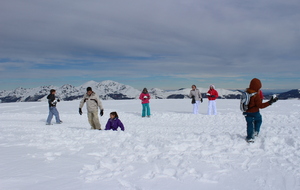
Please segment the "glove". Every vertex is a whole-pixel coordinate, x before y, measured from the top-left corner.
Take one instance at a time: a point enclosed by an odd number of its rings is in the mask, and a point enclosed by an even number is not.
[[[196,103],[195,98],[192,98],[192,99],[191,103],[194,104]]]
[[[212,95],[210,96],[214,98],[215,96],[216,95]]]
[[[60,102],[60,99],[57,99],[57,102]]]
[[[82,111],[80,107],[79,110],[79,114],[82,115]]]
[[[100,116],[103,116],[104,112],[103,108],[100,112]]]
[[[270,106],[271,105],[277,101],[278,99],[279,98],[275,96],[275,98],[273,95],[269,101]]]
[[[201,104],[203,101],[202,97],[200,100]]]
[[[195,96],[193,95],[190,97],[195,98]]]

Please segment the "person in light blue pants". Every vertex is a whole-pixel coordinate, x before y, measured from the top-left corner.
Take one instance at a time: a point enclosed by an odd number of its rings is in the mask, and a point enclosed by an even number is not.
[[[50,125],[51,123],[51,119],[52,121],[53,116],[55,116],[56,122],[58,124],[59,124],[63,122],[60,120],[58,109],[57,111],[56,107],[52,107],[54,106],[50,107],[49,108],[49,114],[47,119],[47,123],[45,124]]]
[[[63,122],[60,119],[58,110],[57,110],[56,106],[57,102],[61,102],[60,101],[59,99],[56,99],[55,94],[56,94],[56,90],[52,89],[51,88],[50,93],[47,97],[49,106],[49,113],[46,123],[46,125],[51,125],[51,121],[53,117],[54,116],[55,116],[56,122],[57,124],[61,124]]]

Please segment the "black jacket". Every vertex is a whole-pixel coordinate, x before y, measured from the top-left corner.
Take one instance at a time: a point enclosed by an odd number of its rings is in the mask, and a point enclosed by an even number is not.
[[[56,102],[55,100],[55,95],[54,94],[50,94],[47,96],[49,107],[56,107],[57,100]]]

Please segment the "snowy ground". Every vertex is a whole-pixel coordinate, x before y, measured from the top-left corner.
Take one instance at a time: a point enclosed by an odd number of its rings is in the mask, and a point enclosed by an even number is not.
[[[57,106],[64,124],[45,126],[45,121],[48,114],[47,102],[21,103],[0,103],[0,190],[81,190],[118,189],[151,190],[179,189],[190,190],[202,189],[209,190],[300,190],[300,100],[294,100],[280,101],[261,111],[263,118],[263,123],[260,135],[253,144],[246,143],[244,139],[246,134],[246,123],[239,109],[239,100],[217,100],[219,116],[206,116],[207,99],[200,106],[200,115],[191,115],[192,107],[189,100],[151,100],[152,118],[140,118],[141,106],[138,100],[103,101],[105,115],[100,119],[103,128],[111,111],[117,111],[125,127],[125,132],[119,131],[91,131],[87,119],[85,106],[81,117],[78,113],[79,101],[61,102]]]

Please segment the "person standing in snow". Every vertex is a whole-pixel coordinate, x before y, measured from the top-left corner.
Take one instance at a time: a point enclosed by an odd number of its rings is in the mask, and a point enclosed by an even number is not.
[[[91,87],[87,87],[87,93],[85,94],[80,102],[79,107],[79,114],[82,115],[82,108],[86,102],[87,106],[87,110],[88,120],[91,126],[91,129],[96,129],[101,130],[101,126],[98,115],[98,106],[100,109],[100,115],[101,117],[104,113],[104,109],[98,95],[94,92],[93,92]]]
[[[200,102],[202,103],[203,101],[202,96],[200,92],[197,88],[196,85],[192,85],[192,90],[191,90],[189,95],[192,99],[193,108],[193,112],[194,114],[198,114],[199,106]]]
[[[105,130],[110,130],[117,131],[117,130],[120,126],[120,128],[123,132],[125,129],[124,130],[124,126],[123,124],[119,118],[118,114],[116,113],[118,112],[111,112],[110,114],[110,118],[108,120],[106,125]]]
[[[61,124],[63,122],[60,119],[58,109],[57,111],[56,106],[57,102],[60,102],[60,100],[55,98],[56,90],[51,88],[50,93],[47,97],[49,106],[49,113],[46,123],[46,125],[51,125],[51,121],[53,117],[54,116],[55,116],[56,122],[57,124]]]
[[[248,107],[249,107],[247,111],[242,113],[245,117],[247,124],[247,134],[246,141],[249,142],[254,142],[255,135],[256,136],[258,136],[262,122],[262,117],[259,111],[259,109],[265,108],[271,105],[278,100],[278,99],[279,98],[271,96],[273,97],[267,102],[263,103],[262,100],[263,96],[260,90],[262,86],[262,84],[260,80],[256,78],[253,78],[250,83],[249,88],[246,89],[246,92],[250,94],[256,92],[257,94],[251,97],[250,100]]]
[[[210,85],[209,89],[206,95],[207,95],[209,101],[208,102],[208,115],[217,115],[216,100],[218,97],[218,93],[215,89],[215,86],[214,85]]]
[[[150,105],[149,107],[150,100],[149,102],[150,98],[150,94],[148,92],[147,88],[144,88],[142,92],[139,97],[140,101],[141,99],[142,107],[142,117],[146,117],[144,116],[150,117],[151,113],[150,112]]]

